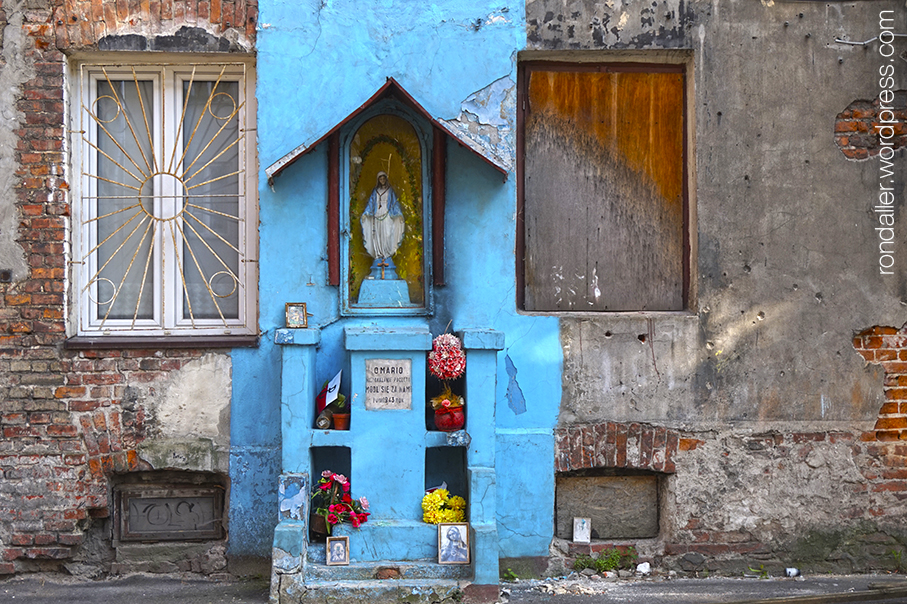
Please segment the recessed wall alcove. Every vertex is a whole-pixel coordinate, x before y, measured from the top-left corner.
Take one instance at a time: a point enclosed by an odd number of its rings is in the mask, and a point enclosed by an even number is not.
[[[643,539],[657,537],[660,531],[659,514],[661,503],[660,499],[669,475],[675,472],[674,459],[680,440],[678,432],[667,428],[637,423],[602,422],[604,423],[568,426],[556,430],[555,468],[556,472],[555,537],[572,540],[573,517],[591,518],[593,540],[626,539]]]

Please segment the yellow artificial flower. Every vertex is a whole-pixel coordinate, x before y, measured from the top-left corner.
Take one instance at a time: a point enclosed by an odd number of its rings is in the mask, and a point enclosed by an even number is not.
[[[425,495],[422,500],[421,505],[423,512],[423,521],[430,524],[436,524],[444,522],[462,522],[465,518],[465,510],[466,503],[464,498],[457,496],[450,497],[449,492],[445,489],[438,489]]]

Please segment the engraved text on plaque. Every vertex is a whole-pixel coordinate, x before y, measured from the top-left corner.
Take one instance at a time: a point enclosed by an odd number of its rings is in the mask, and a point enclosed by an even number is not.
[[[366,397],[366,409],[373,410],[398,409],[412,409],[412,386],[411,359],[366,359],[366,373],[365,377]]]

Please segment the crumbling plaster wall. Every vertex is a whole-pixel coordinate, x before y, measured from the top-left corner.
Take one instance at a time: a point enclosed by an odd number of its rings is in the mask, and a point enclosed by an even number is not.
[[[177,469],[197,471],[214,471],[226,474],[229,469],[230,421],[230,404],[232,389],[232,364],[229,355],[221,353],[210,353],[186,363],[177,371],[167,374],[165,379],[148,387],[139,387],[140,396],[149,418],[149,439],[138,447],[139,456],[155,469]]]
[[[893,276],[879,275],[877,221],[871,208],[878,195],[878,162],[849,160],[836,148],[835,116],[855,100],[878,96],[878,47],[837,44],[835,38],[864,41],[879,34],[878,11],[887,9],[897,16],[896,31],[907,28],[902,2],[857,3],[581,1],[530,0],[527,4],[528,50],[520,59],[591,60],[660,60],[658,50],[692,51],[687,72],[693,77],[687,112],[692,130],[689,171],[692,214],[692,293],[688,313],[668,313],[561,316],[561,337],[565,355],[560,425],[610,420],[647,422],[693,432],[704,444],[678,456],[676,476],[672,479],[670,517],[664,519],[667,541],[723,544],[705,553],[747,555],[747,548],[727,549],[727,542],[757,543],[786,541],[787,554],[798,551],[794,543],[833,518],[842,531],[863,522],[892,528],[905,518],[901,483],[866,486],[874,466],[903,465],[903,451],[861,443],[861,434],[872,429],[885,399],[882,370],[869,364],[853,349],[852,336],[874,325],[901,325],[904,321],[906,250],[898,249]],[[903,221],[904,180],[895,183],[896,220]],[[907,63],[896,58],[896,82],[907,84]],[[898,151],[893,162],[903,175],[904,152]],[[815,433],[800,444],[795,432]],[[768,433],[770,445],[753,444]],[[680,545],[672,553],[691,552]]]
[[[5,0],[0,6],[0,19],[2,50],[0,57],[0,147],[4,150],[0,155],[0,269],[11,269],[16,280],[24,278],[27,268],[24,251],[15,241],[18,228],[18,217],[14,203],[17,165],[12,150],[17,147],[16,129],[18,124],[23,118],[17,103],[21,96],[20,86],[34,76],[34,60],[26,53],[27,37],[22,27],[25,1]]]
[[[0,5],[2,53],[0,87],[0,269],[12,269],[12,282],[0,282],[0,569],[0,574],[57,568],[74,560],[110,562],[100,550],[109,549],[110,483],[114,475],[154,469],[211,471],[226,475],[231,452],[230,413],[233,362],[229,351],[173,348],[69,350],[64,345],[67,329],[70,215],[69,185],[72,175],[65,147],[69,135],[66,92],[69,55],[94,56],[96,51],[141,50],[249,52],[253,47],[257,20],[257,2],[170,0],[152,3],[86,3],[73,0],[4,0]],[[242,491],[242,479],[231,483],[232,492]]]

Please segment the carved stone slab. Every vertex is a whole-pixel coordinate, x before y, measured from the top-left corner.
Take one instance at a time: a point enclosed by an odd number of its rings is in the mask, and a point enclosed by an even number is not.
[[[366,396],[365,405],[367,410],[412,409],[412,359],[366,359],[366,372],[365,376]]]
[[[222,490],[217,488],[187,486],[178,488],[171,488],[141,485],[125,485],[116,492],[119,539],[123,541],[150,541],[216,539],[221,537],[222,503]]]

